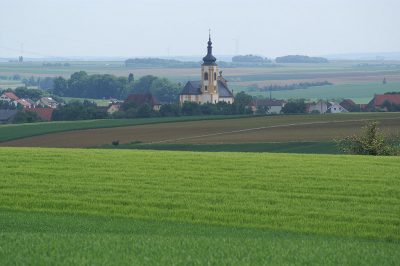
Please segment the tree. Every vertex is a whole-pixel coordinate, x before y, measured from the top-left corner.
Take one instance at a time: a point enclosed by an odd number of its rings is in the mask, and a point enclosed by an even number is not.
[[[21,110],[22,111],[18,111],[14,119],[14,123],[31,123],[41,121],[40,117],[34,112],[25,111]]]
[[[196,115],[201,115],[200,105],[194,102],[184,102],[182,106],[181,111],[183,115],[191,116]]]
[[[141,117],[142,118],[147,117],[151,117],[153,112],[152,107],[148,104],[146,103],[142,105],[138,108],[137,113],[137,117]]]
[[[396,148],[390,144],[393,141],[388,140],[384,135],[378,128],[378,124],[376,121],[367,123],[362,129],[362,133],[358,135],[352,135],[340,140],[336,141],[338,146],[343,152],[351,154],[368,155],[391,155],[398,154],[398,147],[396,151]]]
[[[242,114],[249,113],[251,112],[250,105],[252,101],[252,96],[249,95],[244,92],[240,92],[236,94],[234,104],[233,102],[234,109],[236,114]]]
[[[287,103],[285,105],[282,109],[282,112],[286,114],[295,114],[306,113],[306,105],[304,99],[298,99],[296,100],[291,100]]]
[[[180,106],[177,104],[165,104],[161,106],[160,111],[159,111],[161,116],[165,117],[172,116],[179,116],[180,114]]]
[[[134,77],[133,73],[129,73],[128,79],[128,83],[133,83],[134,81]]]
[[[60,96],[64,96],[68,95],[68,85],[67,80],[62,77],[57,77],[54,81],[53,88],[52,92],[56,95]]]
[[[16,96],[17,96],[20,98],[25,98],[35,100],[35,101],[40,99],[43,95],[43,91],[39,89],[31,89],[24,87],[17,87],[14,92]]]

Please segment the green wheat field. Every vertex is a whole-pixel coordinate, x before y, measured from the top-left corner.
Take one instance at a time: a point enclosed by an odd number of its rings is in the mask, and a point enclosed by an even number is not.
[[[292,265],[316,264],[329,265],[396,265],[400,260],[400,158],[333,155],[309,155],[264,153],[148,151],[137,150],[10,148],[0,148],[1,173],[0,180],[0,265],[108,265],[112,264],[139,265],[251,265],[255,264]]]

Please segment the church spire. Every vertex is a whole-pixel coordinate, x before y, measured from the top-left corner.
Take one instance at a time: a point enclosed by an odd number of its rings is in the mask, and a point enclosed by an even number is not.
[[[207,54],[203,59],[205,65],[215,65],[216,58],[212,55],[212,47],[211,34],[209,29],[209,39],[207,49]]]

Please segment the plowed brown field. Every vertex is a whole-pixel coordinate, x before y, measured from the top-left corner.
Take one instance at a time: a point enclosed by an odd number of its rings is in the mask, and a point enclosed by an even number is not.
[[[400,131],[400,114],[392,113],[375,113],[371,114],[355,114],[321,115],[277,116],[208,121],[200,121],[158,124],[122,127],[85,130],[49,134],[1,143],[0,146],[67,147],[92,147],[110,143],[116,139],[123,143],[128,143],[134,141],[139,141],[147,143],[196,143],[201,144],[234,143],[273,142],[298,141],[328,141],[358,132],[367,121],[376,120],[380,122],[380,128],[389,133],[397,135]]]

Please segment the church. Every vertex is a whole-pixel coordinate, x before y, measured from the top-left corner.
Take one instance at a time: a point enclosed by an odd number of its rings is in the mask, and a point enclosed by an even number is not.
[[[209,38],[207,49],[207,55],[203,59],[203,63],[201,66],[201,81],[188,81],[180,94],[180,103],[189,102],[195,102],[199,104],[211,103],[215,104],[219,102],[233,103],[234,99],[233,93],[229,89],[226,80],[222,76],[222,71],[218,72],[218,66],[216,63],[216,59],[212,53],[212,48],[211,35]]]

